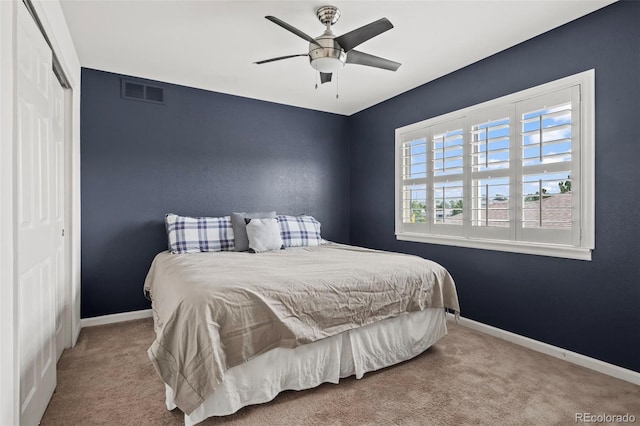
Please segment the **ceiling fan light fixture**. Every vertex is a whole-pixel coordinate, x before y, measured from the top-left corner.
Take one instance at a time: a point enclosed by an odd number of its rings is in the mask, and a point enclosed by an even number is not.
[[[309,50],[309,56],[312,67],[318,71],[325,73],[332,73],[341,70],[345,65],[347,57],[346,53],[335,43],[334,39],[326,36],[332,36],[332,34],[326,34],[316,39],[316,42],[323,47],[319,48],[310,43]]]
[[[329,57],[320,57],[311,60],[311,64],[313,68],[320,72],[327,73],[331,73],[336,72],[340,70],[344,67],[344,63],[341,59],[337,58]]]

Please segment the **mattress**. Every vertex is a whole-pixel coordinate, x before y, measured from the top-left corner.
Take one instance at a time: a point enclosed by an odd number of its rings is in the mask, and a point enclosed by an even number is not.
[[[428,308],[422,311],[405,314],[344,332],[340,334],[294,348],[276,348],[226,371],[224,380],[208,398],[189,415],[185,415],[185,425],[194,425],[209,417],[230,415],[247,405],[269,402],[282,391],[311,389],[323,383],[338,383],[340,379],[354,375],[360,380],[366,373],[390,366],[412,358],[428,349],[446,334],[446,314],[443,308]],[[166,385],[166,404],[169,411],[176,408],[172,389]]]

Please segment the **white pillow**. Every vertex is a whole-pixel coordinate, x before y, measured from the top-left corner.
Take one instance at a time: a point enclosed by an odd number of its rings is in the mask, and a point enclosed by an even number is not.
[[[253,253],[257,253],[280,249],[284,248],[277,219],[273,218],[264,219],[249,218],[245,219],[247,224],[246,229],[249,242],[249,251]]]
[[[273,218],[277,217],[275,210],[270,212],[240,213],[231,213],[231,220],[235,242],[235,251],[247,251],[249,247],[248,239],[246,231],[246,218],[260,218],[258,219]]]

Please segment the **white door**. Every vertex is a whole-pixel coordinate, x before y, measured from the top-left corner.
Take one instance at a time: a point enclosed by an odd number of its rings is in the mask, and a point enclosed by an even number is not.
[[[64,116],[65,100],[64,90],[51,70],[52,75],[53,107],[52,131],[53,167],[51,179],[52,187],[51,195],[53,206],[52,214],[54,225],[54,229],[58,229],[62,237],[64,232],[64,150]],[[65,278],[65,255],[64,238],[57,238],[54,242],[55,250],[55,291],[56,295],[55,326],[56,362],[60,357],[65,346],[66,317],[68,316],[67,307],[67,290]]]
[[[17,131],[15,180],[16,188],[16,268],[18,283],[18,361],[20,365],[20,416],[22,425],[34,425],[39,423],[56,385],[56,352],[55,348],[56,302],[56,276],[62,236],[55,215],[56,148],[53,142],[53,122],[52,53],[21,1],[18,10],[17,43]]]

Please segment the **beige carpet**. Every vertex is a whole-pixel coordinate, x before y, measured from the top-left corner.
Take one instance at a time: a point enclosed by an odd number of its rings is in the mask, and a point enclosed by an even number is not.
[[[640,387],[624,382],[450,323],[449,333],[432,348],[413,360],[366,375],[362,380],[344,379],[339,385],[327,384],[308,391],[282,393],[269,403],[245,408],[232,416],[210,419],[201,424],[212,425],[453,425],[471,424],[492,425],[526,425],[575,424],[575,413],[619,415],[632,414],[640,425]],[[145,353],[154,338],[151,319],[146,319],[82,329],[76,348],[65,350],[58,365],[58,387],[42,420],[43,425],[176,425],[184,423],[180,410],[167,411],[164,404],[164,387]]]

